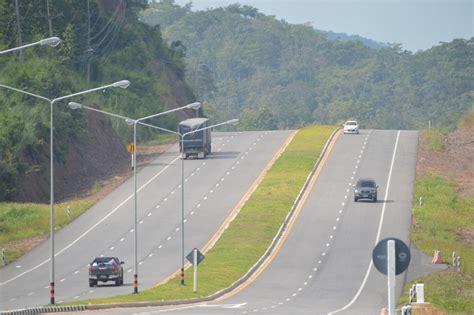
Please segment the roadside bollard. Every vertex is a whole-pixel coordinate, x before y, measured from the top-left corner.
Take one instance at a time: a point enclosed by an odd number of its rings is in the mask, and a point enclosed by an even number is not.
[[[411,310],[411,306],[409,305],[405,306],[404,305],[401,309],[401,315],[410,315],[412,314]]]
[[[5,248],[2,248],[2,265],[5,266],[6,264],[6,252]]]
[[[421,195],[419,198],[419,205],[422,206],[423,206],[423,198]]]
[[[424,284],[420,283],[422,284],[416,284],[415,291],[416,289],[416,303],[419,304],[423,304],[425,303],[424,296]]]
[[[456,258],[457,256],[455,252],[452,252],[452,266],[455,267],[456,267]]]
[[[462,271],[461,270],[461,258],[460,256],[456,256],[456,267],[458,272]]]
[[[413,284],[409,291],[409,301],[410,305],[412,302],[413,304],[416,299],[416,286],[417,285]]]
[[[71,215],[71,208],[68,204],[67,209],[67,216],[70,217]]]

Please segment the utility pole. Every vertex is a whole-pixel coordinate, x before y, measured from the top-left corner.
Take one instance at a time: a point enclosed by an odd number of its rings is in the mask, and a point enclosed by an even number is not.
[[[90,5],[89,0],[87,0],[87,13],[88,17],[87,24],[88,29],[87,34],[87,69],[86,74],[87,78],[86,78],[88,85],[90,82],[90,66],[92,55],[92,50],[90,44],[90,31],[91,33],[90,26]]]
[[[20,18],[19,9],[18,0],[15,0],[15,4],[17,23],[17,46],[22,46],[22,38],[21,31]],[[22,50],[20,50],[19,53],[20,57],[22,57]]]
[[[50,11],[49,0],[47,0],[47,14],[49,29],[49,36],[52,37],[53,35],[52,22],[52,18],[50,14]]]

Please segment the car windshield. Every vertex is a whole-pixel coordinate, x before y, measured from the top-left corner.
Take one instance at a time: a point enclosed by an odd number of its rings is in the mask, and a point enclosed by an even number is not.
[[[357,122],[351,121],[350,121],[345,124],[347,125],[357,125]]]
[[[101,264],[111,264],[115,262],[115,259],[111,257],[99,257],[101,258],[96,258],[94,261],[94,263]]]
[[[361,187],[367,187],[374,188],[375,186],[375,182],[371,181],[361,181],[358,186]]]

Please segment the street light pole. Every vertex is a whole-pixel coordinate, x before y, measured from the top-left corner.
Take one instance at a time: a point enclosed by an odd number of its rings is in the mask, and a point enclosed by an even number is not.
[[[134,121],[134,182],[134,196],[135,218],[134,227],[135,225],[134,232],[134,249],[135,253],[134,276],[134,294],[138,294],[138,260],[137,256],[138,246],[138,234],[137,230],[138,226],[137,219],[138,214],[137,205],[137,182],[136,169],[137,159],[136,154],[137,150],[136,141],[136,128],[137,124],[143,121],[166,114],[179,110],[184,109],[196,109],[200,107],[200,102],[195,102],[190,104],[177,108],[163,112],[141,118]]]
[[[43,39],[39,41],[32,43],[13,48],[7,50],[1,51],[0,50],[0,55],[19,50],[29,47],[35,46],[38,45],[47,45],[52,47],[56,47],[61,41],[61,39],[57,37],[51,37],[49,38]]]
[[[130,83],[126,80],[122,80],[108,85],[60,97],[54,99],[50,99],[46,97],[28,92],[15,88],[1,84],[0,87],[31,96],[49,102],[50,106],[50,245],[51,249],[50,262],[50,304],[55,304],[55,266],[54,255],[55,251],[54,242],[54,227],[55,223],[54,216],[54,154],[53,150],[54,146],[54,140],[53,133],[54,124],[53,107],[55,103],[61,100],[84,94],[112,87],[116,87],[127,88]]]
[[[182,164],[181,188],[182,192],[181,213],[182,216],[181,221],[182,239],[181,254],[182,252],[181,267],[181,285],[185,285],[184,274],[185,255],[184,246],[184,211],[184,192],[185,194],[184,185],[185,181],[184,180],[184,161],[185,159],[183,155],[181,156]],[[209,126],[185,133],[180,135],[181,141],[181,149],[184,153],[184,138],[188,135],[197,132],[224,125],[229,124],[237,124],[239,119],[232,119],[234,120],[229,120],[225,122]]]

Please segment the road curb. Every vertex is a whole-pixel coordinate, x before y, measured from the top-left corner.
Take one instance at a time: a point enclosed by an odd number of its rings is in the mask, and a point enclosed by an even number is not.
[[[318,168],[322,159],[325,155],[329,146],[333,141],[337,133],[342,128],[338,127],[333,131],[322,150],[315,164],[309,174],[304,184],[294,202],[290,210],[271,243],[265,252],[255,264],[251,267],[247,273],[228,287],[206,297],[184,300],[161,301],[151,302],[138,302],[107,304],[87,305],[71,306],[56,306],[32,308],[12,311],[0,312],[0,314],[11,315],[24,315],[45,313],[66,312],[74,311],[97,310],[116,308],[149,307],[178,305],[197,304],[205,302],[213,301],[228,294],[242,285],[247,281],[260,269],[273,253],[293,218],[305,192],[306,191]]]

